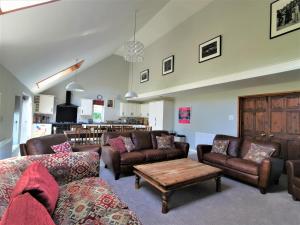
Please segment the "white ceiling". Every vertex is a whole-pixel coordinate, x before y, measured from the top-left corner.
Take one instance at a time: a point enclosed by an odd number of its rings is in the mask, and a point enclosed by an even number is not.
[[[0,16],[0,63],[12,73],[33,92],[39,92],[44,90],[38,90],[35,83],[68,67],[75,63],[76,58],[85,60],[81,70],[85,69],[115,52],[122,44],[132,36],[133,28],[134,10],[138,8],[138,29],[142,26],[160,10],[169,0],[162,0],[153,1],[145,0],[62,0],[57,2],[7,14]]]
[[[121,54],[121,47],[124,42],[132,37],[133,31],[133,22],[134,10],[138,8],[137,22],[138,30],[136,38],[147,46],[177,26],[189,17],[204,7],[213,0],[91,0],[60,0],[60,1],[0,16],[0,63],[11,72],[34,93],[40,92],[54,85],[64,79],[62,79],[43,89],[38,89],[35,83],[68,67],[75,63],[76,59],[85,61],[80,70],[84,70],[114,53]]]

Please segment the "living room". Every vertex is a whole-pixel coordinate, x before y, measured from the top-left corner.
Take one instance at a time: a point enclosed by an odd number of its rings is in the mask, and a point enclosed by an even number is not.
[[[56,209],[50,213],[56,224],[196,224],[298,224],[300,220],[299,213],[300,173],[300,135],[300,37],[299,0],[248,0],[244,1],[236,0],[161,0],[157,1],[133,0],[94,0],[86,2],[82,0],[35,1],[34,5],[6,10],[6,2],[18,2],[0,0],[0,158],[3,164],[10,168],[18,162],[27,164],[22,157],[38,157],[28,161],[46,160],[44,153],[53,153],[49,145],[56,145],[68,140],[73,146],[73,151],[84,151],[71,156],[69,160],[83,160],[89,167],[88,177],[100,176],[101,182],[109,194],[127,205],[118,222],[107,214],[90,222],[84,221],[83,214],[77,214],[69,222],[60,216],[63,196],[59,195]],[[259,145],[264,149],[273,149],[268,158],[255,165],[244,161],[250,148]],[[226,144],[225,165],[220,157],[209,158],[207,145]],[[126,152],[115,152],[108,140],[122,138]],[[159,150],[157,143],[166,140],[175,142],[171,145],[176,151]],[[0,218],[12,200],[0,198]],[[37,143],[27,141],[33,138],[43,138],[46,134],[48,139],[42,143],[43,147],[38,150]],[[46,166],[60,186],[61,178]],[[21,175],[22,168],[15,176],[14,184]],[[195,169],[190,174],[186,173],[189,166]],[[161,178],[162,174],[174,174],[168,178]],[[48,108],[49,113],[42,113],[42,107]],[[134,147],[126,145],[129,137]],[[126,148],[141,149],[132,152]],[[163,186],[169,183],[171,187]]]

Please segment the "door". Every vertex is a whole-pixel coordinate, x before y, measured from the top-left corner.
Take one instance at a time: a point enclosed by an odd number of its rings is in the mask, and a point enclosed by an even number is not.
[[[13,118],[13,149],[17,146],[19,145],[20,141],[20,126],[21,108],[21,97],[19,96],[15,96],[15,102]]]
[[[265,96],[257,96],[240,98],[240,136],[244,138],[251,138],[266,141],[276,142],[281,144],[281,158],[286,160],[291,159],[300,159],[300,93],[288,93],[284,94],[276,94]]]
[[[152,130],[162,130],[164,129],[163,124],[163,117],[164,111],[163,113],[164,106],[164,102],[162,101],[157,101],[155,102],[150,102],[149,105],[149,124],[152,128]]]
[[[93,112],[93,100],[91,99],[81,99],[80,115],[83,116],[92,116]]]

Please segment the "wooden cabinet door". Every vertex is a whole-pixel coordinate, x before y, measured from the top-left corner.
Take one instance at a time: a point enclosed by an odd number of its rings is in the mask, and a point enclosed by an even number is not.
[[[288,94],[290,95],[274,96],[270,96],[270,122],[269,126],[270,131],[269,136],[270,141],[277,142],[281,144],[281,157],[285,159],[300,159],[300,94]]]
[[[286,160],[291,159],[300,159],[300,93],[292,93],[288,94],[282,94],[257,97],[250,97],[240,98],[240,136],[244,138],[249,138],[258,140],[276,142],[281,144],[281,158]]]
[[[261,140],[266,140],[268,132],[268,98],[266,97],[250,97],[252,98],[247,98],[241,99],[240,104],[241,129],[240,132],[241,136],[247,138]]]

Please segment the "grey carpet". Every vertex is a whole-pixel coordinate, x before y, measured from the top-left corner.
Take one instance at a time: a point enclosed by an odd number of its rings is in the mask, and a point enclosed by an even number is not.
[[[300,225],[300,202],[295,202],[287,192],[286,187],[286,176],[282,176],[279,186],[273,186],[266,195],[260,194],[259,190],[251,186],[225,177],[222,180],[222,192],[218,193],[215,192],[215,182],[211,180],[176,192],[171,196],[169,204],[170,211],[166,214],[161,214],[161,200],[159,192],[158,192],[146,183],[142,181],[142,187],[138,190],[134,189],[135,176],[124,176],[115,182],[111,171],[104,168],[103,162],[101,162],[100,176],[110,184],[112,188],[124,202],[128,204],[129,208],[136,212],[141,221],[145,225]],[[193,154],[190,158],[196,158]]]

